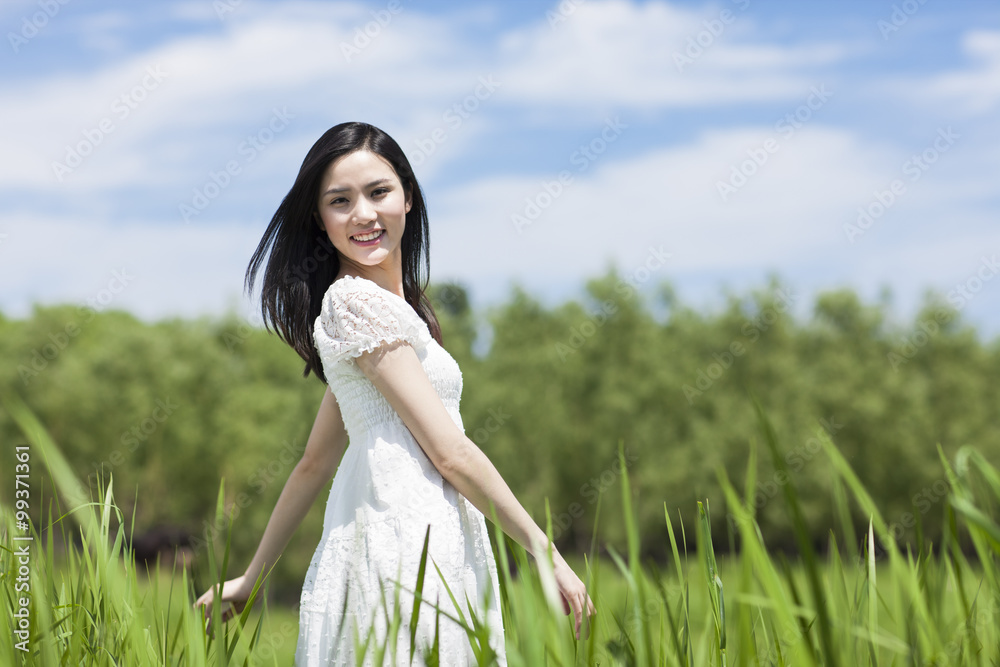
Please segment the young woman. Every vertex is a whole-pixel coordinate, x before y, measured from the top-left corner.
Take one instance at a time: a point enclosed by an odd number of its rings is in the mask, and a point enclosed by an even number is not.
[[[475,661],[466,631],[433,608],[458,617],[443,582],[464,606],[468,597],[491,629],[491,647],[501,665],[506,665],[498,579],[484,517],[494,505],[501,529],[536,557],[547,557],[548,538],[521,506],[489,459],[464,433],[459,407],[463,379],[457,363],[441,346],[441,332],[421,279],[421,264],[429,270],[428,221],[422,192],[403,152],[392,138],[372,125],[354,122],[331,127],[309,150],[292,187],[275,214],[246,271],[249,289],[264,262],[262,300],[264,319],[306,361],[305,374],[314,373],[328,384],[302,458],[284,486],[252,562],[242,576],[224,583],[220,600],[234,603],[223,619],[241,611],[258,576],[273,565],[322,488],[333,477],[320,541],[305,578],[301,597],[296,666],[355,665],[354,639],[373,627],[380,644],[386,637],[385,607],[391,614],[396,581],[400,584],[401,639],[397,646],[399,664],[410,664],[409,624],[422,549],[427,536],[428,555],[413,658],[416,664],[436,639],[443,665],[468,665]],[[573,612],[577,638],[582,622],[596,611],[582,581],[552,547],[554,573],[566,613]],[[210,608],[217,586],[200,597],[195,605]]]

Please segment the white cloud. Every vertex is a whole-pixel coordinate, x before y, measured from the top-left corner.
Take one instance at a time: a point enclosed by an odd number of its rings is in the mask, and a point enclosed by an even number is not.
[[[795,70],[841,60],[847,52],[833,43],[790,47],[758,42],[746,25],[749,20],[735,5],[729,8],[726,21],[719,12],[694,11],[656,1],[639,5],[618,0],[581,3],[563,21],[552,24],[540,23],[508,32],[499,42],[504,66],[500,74],[512,82],[507,93],[526,103],[551,103],[570,106],[593,105],[648,108],[714,104],[748,100],[784,99],[796,96],[810,83]]]
[[[969,58],[975,62],[975,66],[932,77],[927,86],[918,88],[927,99],[937,100],[941,98],[959,101],[967,112],[979,114],[988,112],[995,109],[1000,101],[1000,31],[970,30],[962,36],[962,48]]]
[[[220,31],[181,36],[119,59],[91,73],[49,76],[0,94],[6,121],[0,131],[7,159],[0,166],[0,182],[7,187],[52,188],[75,193],[102,188],[158,185],[178,178],[214,146],[228,146],[225,136],[257,123],[263,109],[285,105],[302,116],[334,118],[370,116],[374,108],[398,120],[401,134],[416,140],[440,125],[443,112],[473,91],[480,76],[495,74],[503,84],[491,104],[535,109],[540,104],[655,108],[798,96],[809,83],[794,69],[840,57],[836,46],[787,47],[731,41],[725,32],[684,75],[675,68],[672,53],[703,28],[704,15],[658,2],[636,5],[614,0],[581,4],[567,22],[551,29],[541,17],[534,25],[488,40],[471,41],[462,36],[463,25],[483,22],[482,12],[432,18],[407,5],[384,26],[376,25],[369,8],[353,3],[242,4],[222,21]],[[95,38],[107,49],[119,48],[114,31],[129,19],[108,11],[86,19],[101,28]],[[86,152],[96,131],[103,140],[83,161],[82,167],[60,181],[54,162],[64,163],[75,146]],[[151,68],[167,75],[153,90],[140,90]],[[114,132],[101,137],[100,123],[110,123]],[[364,47],[345,55],[344,44]],[[366,44],[363,32],[366,28],[375,35]],[[194,16],[187,4],[177,11]],[[128,117],[120,99],[128,97]],[[483,127],[483,118],[467,127]]]
[[[514,277],[533,287],[574,283],[603,270],[611,257],[625,270],[642,262],[652,244],[672,253],[669,277],[719,277],[776,269],[803,278],[884,280],[912,291],[929,281],[948,280],[963,268],[944,256],[965,257],[989,241],[998,128],[982,130],[1000,98],[1000,33],[976,28],[962,37],[970,66],[865,87],[878,73],[848,80],[836,67],[853,52],[843,42],[790,44],[764,36],[755,13],[740,13],[736,2],[693,10],[682,4],[589,0],[552,27],[539,10],[534,21],[501,33],[490,28],[490,11],[476,8],[434,15],[409,2],[360,52],[345,56],[341,45],[351,44],[383,5],[315,2],[260,3],[245,0],[220,21],[208,2],[183,2],[160,10],[172,20],[196,22],[197,31],[183,32],[82,74],[44,74],[0,91],[5,123],[0,126],[0,186],[13,196],[0,231],[0,276],[5,314],[24,312],[31,303],[89,299],[107,284],[111,271],[135,265],[136,281],[114,303],[144,316],[216,312],[240,292],[242,275],[263,226],[229,221],[266,218],[271,212],[237,205],[242,196],[290,182],[305,150],[332,121],[366,119],[390,131],[416,163],[417,140],[426,142],[435,128],[447,128],[447,138],[417,170],[422,180],[441,184],[431,200],[435,278],[462,277],[479,293]],[[565,157],[574,182],[520,235],[510,220],[558,174],[490,173],[464,186],[452,165],[477,151],[487,154],[498,127],[580,128],[603,114],[650,119],[681,106],[689,135],[679,139],[630,137],[621,151],[613,144],[582,173]],[[238,142],[265,125],[275,106],[296,115],[293,125],[195,226],[155,225],[135,214],[111,222],[108,215],[135,191],[169,214],[208,174],[236,156]],[[911,151],[922,151],[940,121],[927,118],[943,109],[982,117],[955,125],[964,138],[855,245],[848,244],[842,226],[898,173]],[[740,105],[793,110],[817,81],[817,72],[838,86],[834,102],[789,139],[743,114]],[[928,133],[910,146],[890,142],[879,107],[895,95]],[[51,166],[106,117],[115,128],[61,184]],[[776,137],[782,147],[724,203],[716,186],[765,142]],[[491,74],[503,85],[460,126],[448,130],[443,115]],[[111,107],[159,65],[168,75],[123,119]],[[679,71],[675,59],[718,18],[726,6],[735,18]],[[95,13],[89,20],[104,48],[118,49],[117,33],[128,20],[114,13]],[[63,217],[32,212],[21,191],[45,203],[53,199],[74,210]],[[691,120],[690,110],[713,107],[737,121]]]
[[[300,12],[270,9],[254,15],[249,5],[227,20],[221,33],[180,37],[85,75],[56,75],[0,95],[6,122],[0,128],[0,140],[7,158],[0,166],[0,182],[8,187],[59,188],[77,190],[158,184],[190,167],[190,158],[220,136],[259,123],[260,113],[286,104],[295,112],[335,117],[360,113],[371,104],[399,107],[399,113],[432,109],[437,116],[443,102],[465,94],[478,73],[468,60],[449,56],[454,65],[440,72],[434,62],[447,48],[449,26],[425,19],[411,11],[401,13],[350,63],[340,48],[354,40],[354,30],[372,19],[358,4],[299,4]],[[83,132],[94,135],[103,120],[114,128],[83,162],[83,166],[59,183],[51,163],[64,160],[70,148],[89,142]],[[127,117],[118,101],[146,81],[149,68],[166,73],[155,89],[138,93],[144,99],[130,103]],[[413,61],[412,53],[421,53],[428,61]]]
[[[90,219],[60,219],[26,215],[6,220],[0,230],[9,235],[0,242],[0,283],[13,288],[5,291],[2,309],[5,316],[25,316],[34,303],[72,303],[82,306],[90,304],[97,309],[124,309],[149,320],[171,315],[221,314],[228,307],[247,314],[241,295],[243,273],[259,240],[259,233],[241,224],[222,224],[211,227],[154,226],[137,222],[111,223]]]
[[[582,171],[566,160],[573,179],[533,223],[519,234],[510,216],[524,212],[526,197],[544,203],[544,183],[558,181],[558,174],[492,177],[438,193],[432,211],[433,275],[479,279],[558,277],[578,282],[602,270],[610,258],[626,268],[643,261],[652,245],[673,253],[670,270],[680,272],[766,268],[808,263],[811,256],[835,248],[847,252],[840,224],[881,175],[878,164],[892,164],[892,159],[860,144],[849,132],[823,127],[805,127],[788,140],[726,204],[721,201],[715,185],[754,148],[777,136],[768,127],[707,132],[686,145],[652,150],[634,159],[615,159],[613,143]],[[53,282],[43,291],[14,290],[28,300],[87,299],[115,268],[131,268],[137,273],[136,288],[122,295],[121,305],[147,317],[159,312],[212,312],[225,295],[238,293],[243,270],[262,230],[242,225],[150,226],[139,222],[109,223],[91,219],[35,219],[28,215],[18,218],[1,251],[6,254],[0,278],[9,285],[22,276],[49,276]],[[20,311],[25,302],[4,304]]]
[[[989,112],[994,111],[1000,102],[1000,31],[979,29],[965,31],[961,37],[960,46],[968,61],[964,66],[926,74],[899,76],[876,82],[874,91],[887,92],[907,103],[928,110],[936,110],[955,120],[963,119],[973,116],[984,116],[990,120]]]
[[[815,123],[785,138],[766,126],[707,131],[686,144],[654,149],[634,158],[616,158],[613,144],[582,172],[566,159],[573,179],[532,224],[519,235],[510,215],[524,212],[526,196],[536,201],[559,174],[489,177],[437,193],[431,211],[434,280],[458,279],[471,286],[476,303],[504,297],[510,281],[518,281],[544,296],[603,272],[611,259],[626,274],[642,265],[655,247],[673,255],[656,277],[698,286],[707,274],[720,280],[779,272],[799,286],[816,285],[816,271],[822,272],[824,285],[857,282],[863,290],[875,284],[889,284],[905,295],[906,306],[916,306],[915,286],[936,285],[943,289],[964,276],[983,248],[1000,248],[1000,237],[988,227],[988,215],[957,206],[948,179],[922,181],[853,245],[844,237],[843,224],[854,219],[856,208],[898,173],[900,155],[891,146],[870,144],[851,132]],[[9,236],[0,244],[0,282],[13,286],[2,305],[6,315],[24,315],[32,302],[85,302],[102,294],[117,270],[135,278],[108,307],[123,308],[150,319],[169,315],[217,314],[229,306],[247,317],[253,307],[240,297],[243,273],[264,226],[239,224],[152,226],[137,221],[110,223],[84,217],[70,220],[42,219],[26,214],[0,229]],[[780,146],[727,202],[721,201],[716,184],[769,139]],[[991,298],[986,291],[969,309],[969,317],[977,317]],[[955,216],[942,230],[939,210],[954,210]],[[936,228],[938,233],[907,234],[908,229]]]
[[[571,166],[572,181],[550,204],[547,192],[557,190],[558,174],[484,179],[446,194],[442,212],[433,223],[434,245],[445,271],[461,275],[507,271],[516,276],[561,275],[579,279],[600,270],[611,257],[624,266],[641,261],[651,244],[664,244],[674,255],[673,268],[678,271],[724,270],[808,264],[813,253],[849,252],[841,227],[857,204],[866,201],[871,184],[880,182],[894,158],[881,149],[867,146],[849,132],[826,127],[808,127],[777,144],[781,147],[724,203],[716,186],[747,158],[746,152],[779,137],[765,127],[706,132],[689,144],[652,150],[641,157],[625,160],[613,158],[614,146],[582,172]],[[533,214],[526,197],[539,207],[540,215],[519,232],[512,216]]]

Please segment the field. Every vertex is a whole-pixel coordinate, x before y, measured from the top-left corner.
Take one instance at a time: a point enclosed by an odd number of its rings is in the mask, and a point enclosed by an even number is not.
[[[671,559],[665,564],[643,561],[624,452],[619,446],[623,516],[601,518],[603,522],[624,522],[628,540],[624,554],[603,545],[596,529],[589,555],[571,564],[585,577],[598,611],[588,638],[577,641],[552,595],[554,585],[543,561],[530,562],[524,551],[496,531],[494,545],[500,570],[509,665],[996,665],[1000,660],[1000,528],[996,519],[1000,473],[973,448],[961,448],[951,462],[941,453],[941,467],[949,482],[947,501],[942,504],[947,529],[941,544],[925,543],[917,520],[917,542],[897,545],[890,527],[832,440],[825,438],[822,449],[834,480],[832,502],[843,521],[821,553],[812,542],[793,483],[783,484],[781,500],[798,536],[798,555],[793,559],[769,552],[754,516],[752,498],[739,496],[722,468],[718,479],[727,507],[713,509],[699,502],[697,525],[684,525],[663,505],[663,519],[669,534]],[[14,665],[288,665],[294,653],[298,618],[293,610],[256,604],[212,638],[191,606],[195,591],[207,588],[209,581],[190,582],[185,572],[148,577],[127,558],[129,520],[115,505],[111,482],[97,502],[82,502],[83,488],[43,427],[22,404],[6,405],[23,431],[37,466],[43,463],[73,512],[47,518],[48,531],[22,530],[18,507],[3,506],[4,548],[0,561],[4,607],[13,624],[0,640],[0,663]],[[757,407],[763,455],[787,473],[781,447],[766,415]],[[729,524],[738,556],[716,559],[711,538],[713,523]],[[473,645],[482,647],[480,665],[494,664],[473,608],[456,619],[466,625]],[[219,554],[210,549],[211,581],[228,579],[228,542]],[[849,516],[851,505],[871,517],[867,534],[855,535]],[[756,489],[757,445],[751,447],[744,489]],[[57,550],[55,534],[68,539],[78,530],[81,547]],[[389,661],[384,647],[372,641],[368,649]],[[399,625],[400,647],[405,647],[409,629]],[[17,594],[18,581],[31,587]],[[441,610],[456,618],[454,606]]]

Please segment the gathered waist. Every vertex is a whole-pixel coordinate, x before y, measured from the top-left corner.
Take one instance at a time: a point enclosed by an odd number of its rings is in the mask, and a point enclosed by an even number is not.
[[[401,433],[413,437],[408,428],[396,412],[393,410],[388,413],[384,412],[374,412],[366,414],[360,419],[345,420],[345,424],[351,444],[359,444],[363,442],[371,443],[380,438],[385,439],[395,433]],[[458,408],[445,405],[445,409],[452,418],[457,427],[464,432],[464,428],[460,412]]]

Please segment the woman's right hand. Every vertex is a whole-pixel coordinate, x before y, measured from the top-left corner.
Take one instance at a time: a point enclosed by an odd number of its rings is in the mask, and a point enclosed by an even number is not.
[[[254,582],[249,580],[244,575],[225,582],[222,588],[220,603],[231,602],[231,606],[223,609],[221,619],[224,623],[243,611],[249,598]],[[204,615],[207,619],[206,632],[211,636],[211,607],[219,585],[215,585],[196,600],[193,606],[196,610],[201,607]]]

